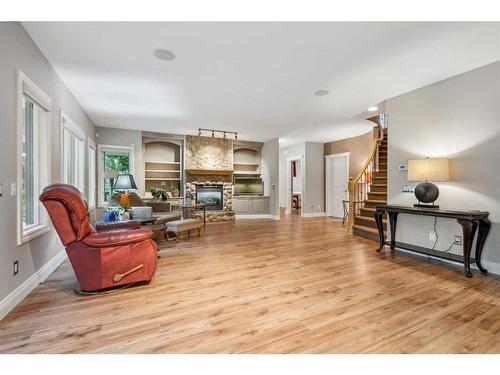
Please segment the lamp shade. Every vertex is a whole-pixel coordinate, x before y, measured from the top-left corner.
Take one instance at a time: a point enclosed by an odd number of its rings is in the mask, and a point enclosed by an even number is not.
[[[117,178],[119,174],[117,170],[112,169],[109,169],[105,172],[105,176],[106,178],[115,179]]]
[[[447,181],[450,179],[449,166],[449,159],[443,158],[436,158],[434,159],[429,158],[425,159],[408,160],[408,181]]]
[[[132,175],[128,174],[119,174],[117,178],[114,187],[115,190],[136,190],[138,189],[136,184]]]

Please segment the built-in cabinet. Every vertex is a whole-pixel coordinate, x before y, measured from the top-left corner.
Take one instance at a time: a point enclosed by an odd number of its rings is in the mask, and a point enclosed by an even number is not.
[[[267,196],[233,196],[233,209],[237,215],[255,215],[268,214],[270,211],[270,198]]]

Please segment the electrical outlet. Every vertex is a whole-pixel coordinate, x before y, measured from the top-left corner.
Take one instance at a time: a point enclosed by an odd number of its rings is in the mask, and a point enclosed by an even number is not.
[[[432,232],[429,232],[429,241],[435,241],[437,240],[436,233]]]
[[[414,191],[414,187],[413,185],[405,184],[407,185],[402,185],[402,192],[405,193],[413,193]]]
[[[14,276],[18,274],[19,270],[19,261],[15,261],[14,263],[13,270],[13,274]]]
[[[454,235],[454,244],[458,245],[462,245],[462,236],[458,235]]]

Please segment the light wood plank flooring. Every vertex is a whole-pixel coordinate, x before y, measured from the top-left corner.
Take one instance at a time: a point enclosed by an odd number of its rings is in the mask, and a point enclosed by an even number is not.
[[[208,224],[201,238],[182,239],[178,244],[169,243],[163,248],[156,277],[150,285],[133,288],[108,295],[84,297],[72,293],[76,280],[69,263],[65,263],[0,323],[0,353],[397,353],[500,352],[500,279],[475,273],[471,280],[463,277],[461,268],[386,249],[380,255],[374,251],[375,242],[347,235],[340,222],[334,219],[291,216],[282,221],[262,220],[239,221],[234,224]]]

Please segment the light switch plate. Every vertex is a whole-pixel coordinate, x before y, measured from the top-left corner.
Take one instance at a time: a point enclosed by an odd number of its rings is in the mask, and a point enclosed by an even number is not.
[[[12,183],[11,186],[11,196],[16,196],[17,194],[17,185],[16,183]]]

